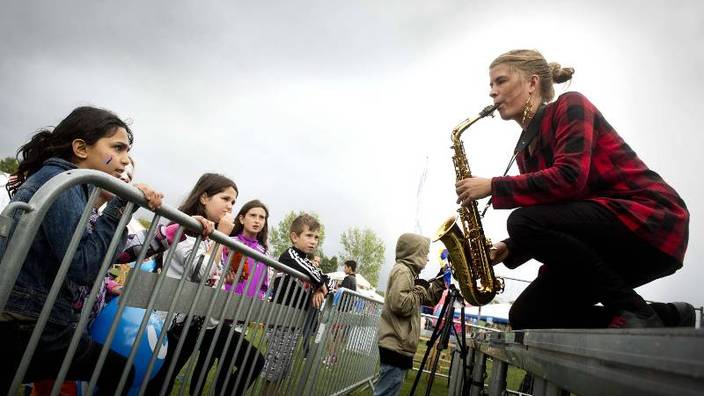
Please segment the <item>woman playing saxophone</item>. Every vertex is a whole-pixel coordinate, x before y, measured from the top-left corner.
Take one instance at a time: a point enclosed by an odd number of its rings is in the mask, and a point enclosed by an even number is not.
[[[513,328],[638,327],[660,327],[663,321],[633,288],[671,274],[682,267],[688,236],[689,213],[684,202],[673,188],[645,165],[586,97],[576,92],[563,93],[555,101],[553,85],[571,79],[574,69],[547,62],[539,52],[531,50],[514,50],[500,56],[490,64],[490,93],[502,119],[515,122],[524,130],[525,146],[516,156],[520,175],[488,178],[472,177],[457,182],[458,203],[469,206],[477,199],[492,196],[493,206],[498,209],[514,209],[507,221],[508,239],[495,244],[491,253],[494,263],[502,262],[509,268],[515,268],[532,258],[543,263],[538,276],[520,295],[511,308],[510,321]],[[594,307],[600,302],[605,307]]]

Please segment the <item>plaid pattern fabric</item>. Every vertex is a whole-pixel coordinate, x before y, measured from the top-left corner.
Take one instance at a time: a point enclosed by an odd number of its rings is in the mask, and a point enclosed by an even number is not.
[[[492,179],[493,206],[498,209],[550,204],[567,201],[590,200],[605,206],[629,229],[653,246],[682,262],[688,242],[689,213],[683,200],[657,173],[649,169],[615,131],[593,104],[584,96],[575,92],[568,92],[546,106],[542,119],[533,121],[540,124],[534,151],[531,155],[527,148],[517,155],[517,163],[521,174],[517,176],[496,177]]]

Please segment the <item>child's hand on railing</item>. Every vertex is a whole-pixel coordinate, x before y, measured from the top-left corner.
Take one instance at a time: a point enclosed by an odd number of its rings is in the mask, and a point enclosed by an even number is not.
[[[225,284],[229,284],[230,285],[234,284],[236,275],[237,274],[231,271],[229,269],[226,273],[225,280]]]
[[[202,228],[202,232],[201,234],[203,238],[205,238],[209,236],[214,230],[214,224],[212,221],[208,220],[201,216],[192,216],[192,218],[199,222],[201,224]]]
[[[154,191],[151,187],[141,183],[135,183],[134,187],[138,188],[143,194],[148,204],[149,208],[153,210],[159,208],[162,204],[162,199],[164,195],[162,193]]]
[[[326,294],[327,294],[327,289],[324,284],[323,286],[315,291],[311,299],[311,304],[315,309],[319,309],[323,302]]]

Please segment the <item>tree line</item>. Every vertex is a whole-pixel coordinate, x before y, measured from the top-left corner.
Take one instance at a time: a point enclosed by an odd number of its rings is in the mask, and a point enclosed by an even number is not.
[[[326,273],[340,270],[344,262],[351,259],[357,262],[357,272],[369,281],[375,289],[378,284],[379,273],[384,260],[385,248],[383,240],[372,230],[368,228],[351,227],[341,234],[340,240],[343,250],[336,255],[327,255],[322,248],[325,237],[325,228],[317,213],[310,213],[321,222],[320,239],[316,253],[321,259],[320,269]],[[289,236],[290,225],[297,216],[302,213],[291,211],[274,227],[270,231],[269,238],[270,252],[277,259],[291,244]]]

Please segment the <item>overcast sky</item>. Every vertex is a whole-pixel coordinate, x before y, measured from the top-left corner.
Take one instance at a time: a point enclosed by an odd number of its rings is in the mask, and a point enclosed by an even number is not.
[[[88,104],[107,108],[130,120],[135,134],[136,179],[164,192],[170,205],[178,205],[202,172],[215,171],[232,177],[240,187],[238,206],[257,197],[269,205],[273,225],[291,210],[317,211],[326,226],[325,254],[340,254],[339,234],[351,226],[370,227],[385,241],[387,254],[381,287],[394,258],[395,242],[399,234],[419,228],[429,237],[456,208],[449,134],[454,125],[488,105],[488,64],[499,54],[515,48],[538,48],[548,59],[577,69],[571,84],[555,91],[576,90],[585,93],[646,163],[665,178],[682,196],[691,210],[690,244],[682,271],[639,289],[646,299],[670,301],[686,300],[703,305],[704,257],[702,216],[704,200],[700,158],[704,140],[698,118],[704,113],[704,3],[699,0],[671,1],[408,1],[170,1],[5,1],[0,9],[0,155],[9,156],[41,126],[55,125],[76,106]],[[516,125],[496,119],[483,120],[464,135],[473,174],[489,177],[501,174],[520,131]],[[509,211],[490,211],[484,221],[486,233],[495,240],[506,238],[505,221]],[[497,273],[530,280],[535,277],[538,265],[532,262],[514,271],[498,266]],[[439,245],[433,244],[427,277],[434,276]],[[522,287],[509,281],[505,298],[514,298]]]

